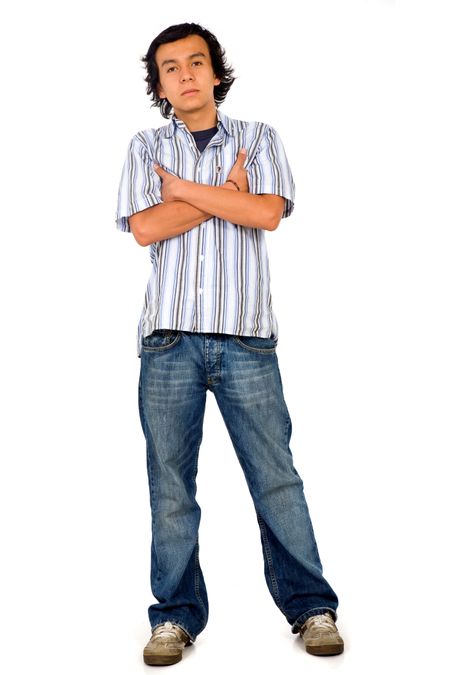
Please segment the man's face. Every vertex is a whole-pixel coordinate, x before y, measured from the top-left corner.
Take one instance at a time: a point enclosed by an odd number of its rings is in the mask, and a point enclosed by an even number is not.
[[[159,73],[159,82],[158,93],[161,98],[166,98],[173,107],[175,112],[194,112],[214,105],[214,86],[220,84],[220,79],[215,77],[212,67],[208,46],[205,40],[197,35],[192,35],[182,39],[162,45],[157,50],[155,56]],[[193,88],[197,92],[190,94],[183,93]]]

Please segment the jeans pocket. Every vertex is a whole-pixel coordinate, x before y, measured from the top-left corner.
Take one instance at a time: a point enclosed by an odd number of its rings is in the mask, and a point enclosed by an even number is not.
[[[181,337],[181,331],[170,329],[156,329],[149,335],[142,338],[142,350],[147,352],[164,351],[172,348],[178,343]]]
[[[277,347],[278,339],[271,337],[262,337],[243,335],[234,335],[233,338],[238,345],[248,351],[262,353],[270,354],[275,352]]]

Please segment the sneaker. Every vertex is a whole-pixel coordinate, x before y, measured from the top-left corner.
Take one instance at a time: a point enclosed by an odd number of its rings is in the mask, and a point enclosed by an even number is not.
[[[329,611],[323,614],[313,616],[306,620],[300,629],[300,636],[303,638],[307,653],[315,655],[334,655],[341,654],[344,649],[344,642],[340,635],[336,626],[332,615]]]
[[[190,638],[181,627],[167,620],[165,623],[158,626],[152,631],[152,635],[143,652],[144,662],[148,665],[170,665],[179,662],[182,657],[182,651],[187,644],[191,644]]]

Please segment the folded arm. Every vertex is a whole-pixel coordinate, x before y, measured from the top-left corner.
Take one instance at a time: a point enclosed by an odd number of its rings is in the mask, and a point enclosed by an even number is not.
[[[274,230],[279,224],[284,207],[284,198],[278,195],[264,194],[255,194],[233,190],[224,191],[221,187],[201,184],[190,181],[181,180],[176,188],[176,197],[198,208],[209,212],[220,218],[246,227],[261,228],[267,230]]]
[[[271,194],[255,194],[237,190],[233,183],[225,183],[219,186],[206,185],[183,179],[166,171],[156,163],[153,167],[162,180],[162,194],[163,202],[133,215],[129,217],[130,228],[136,240],[140,245],[145,246],[157,241],[171,238],[187,231],[214,216],[242,226],[270,230],[275,230],[280,221],[284,208],[284,197]]]
[[[145,247],[157,241],[168,239],[179,235],[197,226],[214,215],[181,200],[173,200],[158,204],[131,215],[128,219],[131,231],[138,244]],[[231,183],[221,186],[221,190],[235,190]]]

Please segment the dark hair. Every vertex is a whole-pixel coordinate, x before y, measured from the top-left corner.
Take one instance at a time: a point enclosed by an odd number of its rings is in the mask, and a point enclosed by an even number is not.
[[[234,69],[227,64],[224,50],[219,43],[217,39],[210,31],[195,23],[183,23],[170,26],[159,34],[152,42],[145,56],[141,58],[145,65],[147,73],[145,80],[147,84],[147,93],[154,102],[150,107],[159,107],[163,117],[169,118],[172,110],[172,105],[167,99],[159,97],[157,86],[159,82],[159,72],[155,57],[156,52],[159,46],[195,34],[200,36],[207,42],[209,50],[212,66],[215,76],[221,80],[220,84],[214,87],[214,97],[217,107],[224,101],[229,90],[235,79],[233,75]]]

